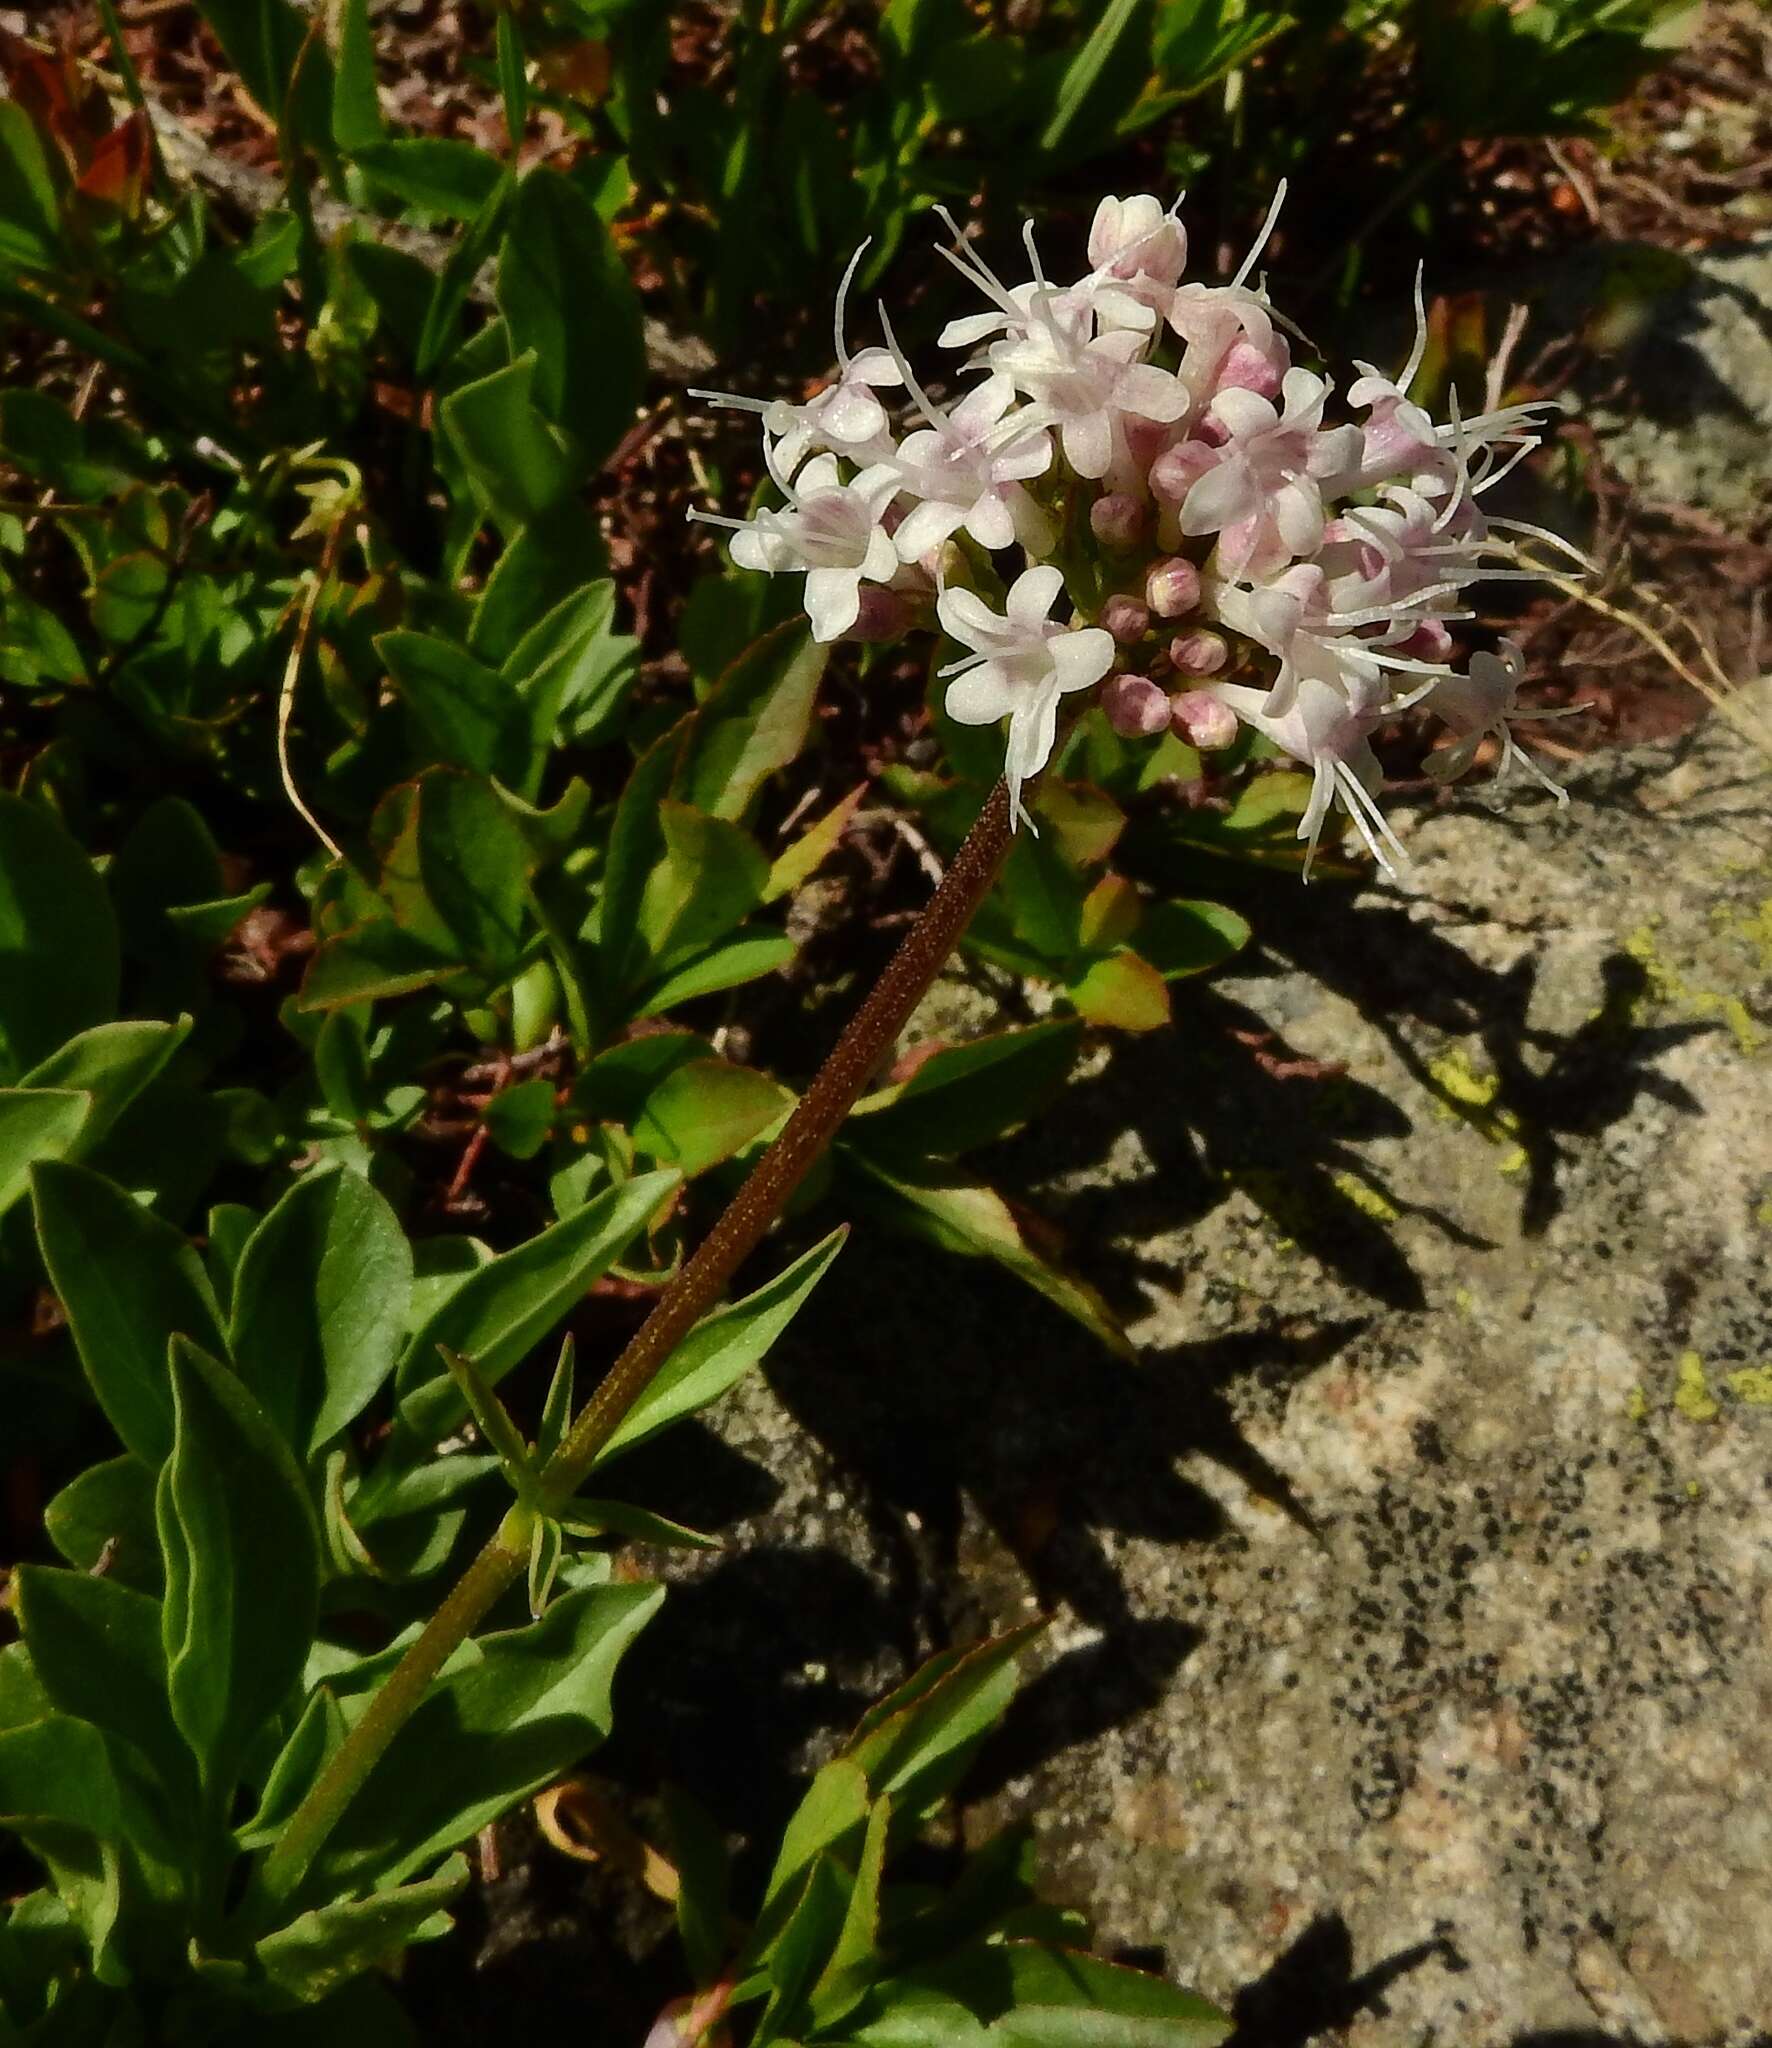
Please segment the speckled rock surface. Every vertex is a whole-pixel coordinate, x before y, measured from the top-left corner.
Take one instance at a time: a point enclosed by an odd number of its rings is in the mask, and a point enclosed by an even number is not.
[[[1105,1944],[1143,1948],[1237,2010],[1242,2048],[1345,2039],[1364,2048],[1750,2041],[1772,2015],[1772,909],[1772,774],[1716,723],[1686,741],[1584,770],[1567,812],[1525,795],[1497,816],[1477,798],[1402,823],[1415,863],[1396,892],[1262,887],[1259,955],[1186,995],[1175,1031],[1098,1051],[1063,1106],[993,1164],[1063,1227],[1073,1260],[1128,1317],[1142,1361],[1125,1368],[1013,1281],[868,1235],[855,1241],[759,1384],[723,1410],[671,1503],[723,1515],[730,1552],[675,1596],[639,1651],[648,1697],[671,1702],[642,1739],[741,1828],[780,1807],[788,1777],[927,1647],[1049,1609],[1039,1673],[983,1767],[971,1831],[1031,1818],[1053,1891],[1091,1909]],[[938,1002],[943,1030],[989,1020],[978,1000],[951,988]]]
[[[1689,274],[1669,291],[1653,281],[1646,301],[1633,299],[1631,251],[1599,255],[1607,283],[1593,296],[1604,310],[1589,315],[1590,333],[1604,344],[1603,327],[1616,326],[1621,347],[1632,360],[1631,402],[1623,413],[1600,404],[1592,414],[1613,465],[1628,484],[1657,498],[1705,509],[1737,533],[1761,532],[1772,519],[1772,473],[1764,453],[1772,427],[1772,235],[1743,246],[1716,250],[1692,259]],[[1662,269],[1667,259],[1650,259],[1651,271]]]

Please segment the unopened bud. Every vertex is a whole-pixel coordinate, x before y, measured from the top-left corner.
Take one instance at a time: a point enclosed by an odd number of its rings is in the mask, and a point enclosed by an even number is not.
[[[1161,732],[1170,724],[1171,710],[1169,697],[1156,683],[1144,676],[1123,673],[1109,677],[1103,686],[1101,702],[1110,723],[1116,732],[1127,738],[1149,738]]]
[[[903,636],[910,624],[910,608],[899,593],[881,585],[864,583],[859,589],[859,610],[855,623],[839,638],[848,642],[875,644],[893,641]]]
[[[1231,745],[1237,737],[1237,721],[1233,711],[1208,689],[1184,692],[1171,701],[1171,726],[1178,737],[1201,751],[1214,751]]]
[[[1184,557],[1175,556],[1156,562],[1147,573],[1145,588],[1146,599],[1152,611],[1159,617],[1175,618],[1194,610],[1200,601],[1201,581],[1198,569]]]
[[[1221,635],[1208,630],[1199,630],[1178,636],[1171,642],[1169,652],[1171,661],[1178,672],[1185,675],[1200,676],[1215,674],[1226,665],[1229,652],[1227,644]]]
[[[1123,594],[1116,594],[1109,597],[1102,606],[1099,622],[1121,646],[1129,646],[1140,640],[1149,629],[1151,621],[1149,609],[1136,598]]]
[[[1270,400],[1278,395],[1282,387],[1283,374],[1282,365],[1245,338],[1240,338],[1230,347],[1219,369],[1217,383],[1220,389],[1228,386],[1246,389]]]
[[[1118,552],[1130,551],[1144,535],[1148,522],[1147,508],[1136,498],[1127,493],[1111,492],[1098,498],[1090,507],[1090,522],[1093,535],[1104,548]]]
[[[1166,504],[1179,505],[1202,474],[1216,466],[1217,459],[1212,450],[1196,439],[1178,443],[1159,454],[1151,463],[1148,479],[1152,492]]]
[[[1443,621],[1435,618],[1421,620],[1414,632],[1396,650],[1404,656],[1437,664],[1449,662],[1454,650],[1452,635]]]

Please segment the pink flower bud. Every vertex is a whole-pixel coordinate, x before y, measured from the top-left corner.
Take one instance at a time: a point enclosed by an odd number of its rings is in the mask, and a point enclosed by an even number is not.
[[[1171,710],[1169,697],[1156,683],[1143,676],[1122,673],[1110,677],[1103,686],[1101,702],[1114,731],[1127,738],[1147,738],[1162,732],[1170,724]]]
[[[1453,638],[1442,620],[1430,618],[1421,621],[1414,632],[1398,647],[1397,652],[1406,657],[1441,664],[1448,662],[1454,650]]]
[[[1165,618],[1179,617],[1195,609],[1200,599],[1201,581],[1197,568],[1184,557],[1170,557],[1153,564],[1146,577],[1145,590],[1147,602],[1157,616]]]
[[[1277,397],[1282,387],[1284,365],[1245,338],[1239,338],[1229,349],[1218,371],[1217,388],[1231,386],[1247,389],[1269,399]]]
[[[1212,751],[1229,746],[1237,738],[1237,720],[1230,708],[1208,690],[1193,690],[1177,696],[1171,704],[1171,725],[1177,736],[1201,751]]]
[[[1098,498],[1090,508],[1090,524],[1095,539],[1108,550],[1123,552],[1134,548],[1143,536],[1148,522],[1147,507],[1128,493],[1110,492]]]
[[[1178,672],[1185,675],[1204,676],[1216,673],[1226,665],[1229,650],[1223,636],[1208,630],[1199,630],[1175,637],[1169,648],[1170,659]]]
[[[1122,594],[1114,594],[1104,602],[1098,622],[1123,646],[1132,645],[1142,638],[1151,626],[1149,609],[1135,598]]]
[[[859,612],[853,625],[839,637],[844,641],[865,644],[885,643],[901,638],[910,625],[910,608],[898,592],[878,584],[863,584],[859,591]]]
[[[1200,476],[1217,464],[1212,450],[1196,439],[1179,443],[1165,450],[1155,458],[1150,468],[1148,480],[1153,493],[1167,504],[1179,505]]]

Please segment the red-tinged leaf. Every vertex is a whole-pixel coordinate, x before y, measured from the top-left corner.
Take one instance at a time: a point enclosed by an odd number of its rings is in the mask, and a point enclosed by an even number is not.
[[[78,190],[86,197],[116,208],[125,218],[133,219],[139,214],[146,188],[152,135],[146,114],[137,110],[100,141],[78,180]]]
[[[1148,1031],[1162,1028],[1171,1021],[1170,997],[1161,973],[1134,952],[1123,950],[1096,960],[1065,990],[1078,1012],[1090,1022],[1131,1031]]]

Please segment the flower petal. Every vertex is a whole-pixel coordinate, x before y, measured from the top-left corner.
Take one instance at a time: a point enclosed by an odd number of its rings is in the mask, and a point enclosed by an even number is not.
[[[1108,631],[1099,627],[1086,627],[1072,630],[1054,637],[1047,645],[1057,689],[1062,694],[1089,687],[1101,679],[1114,664],[1116,644]]]
[[[803,596],[804,608],[812,625],[814,639],[822,644],[833,641],[855,624],[859,615],[861,573],[859,569],[819,568],[808,571]]]
[[[1047,621],[1052,605],[1064,588],[1063,572],[1053,564],[1040,564],[1025,570],[1010,588],[1005,605],[1005,618],[1022,628],[1037,628]]]
[[[1003,668],[994,662],[985,661],[950,682],[945,695],[944,706],[948,716],[959,724],[974,726],[991,724],[1012,713],[1021,695]]]

